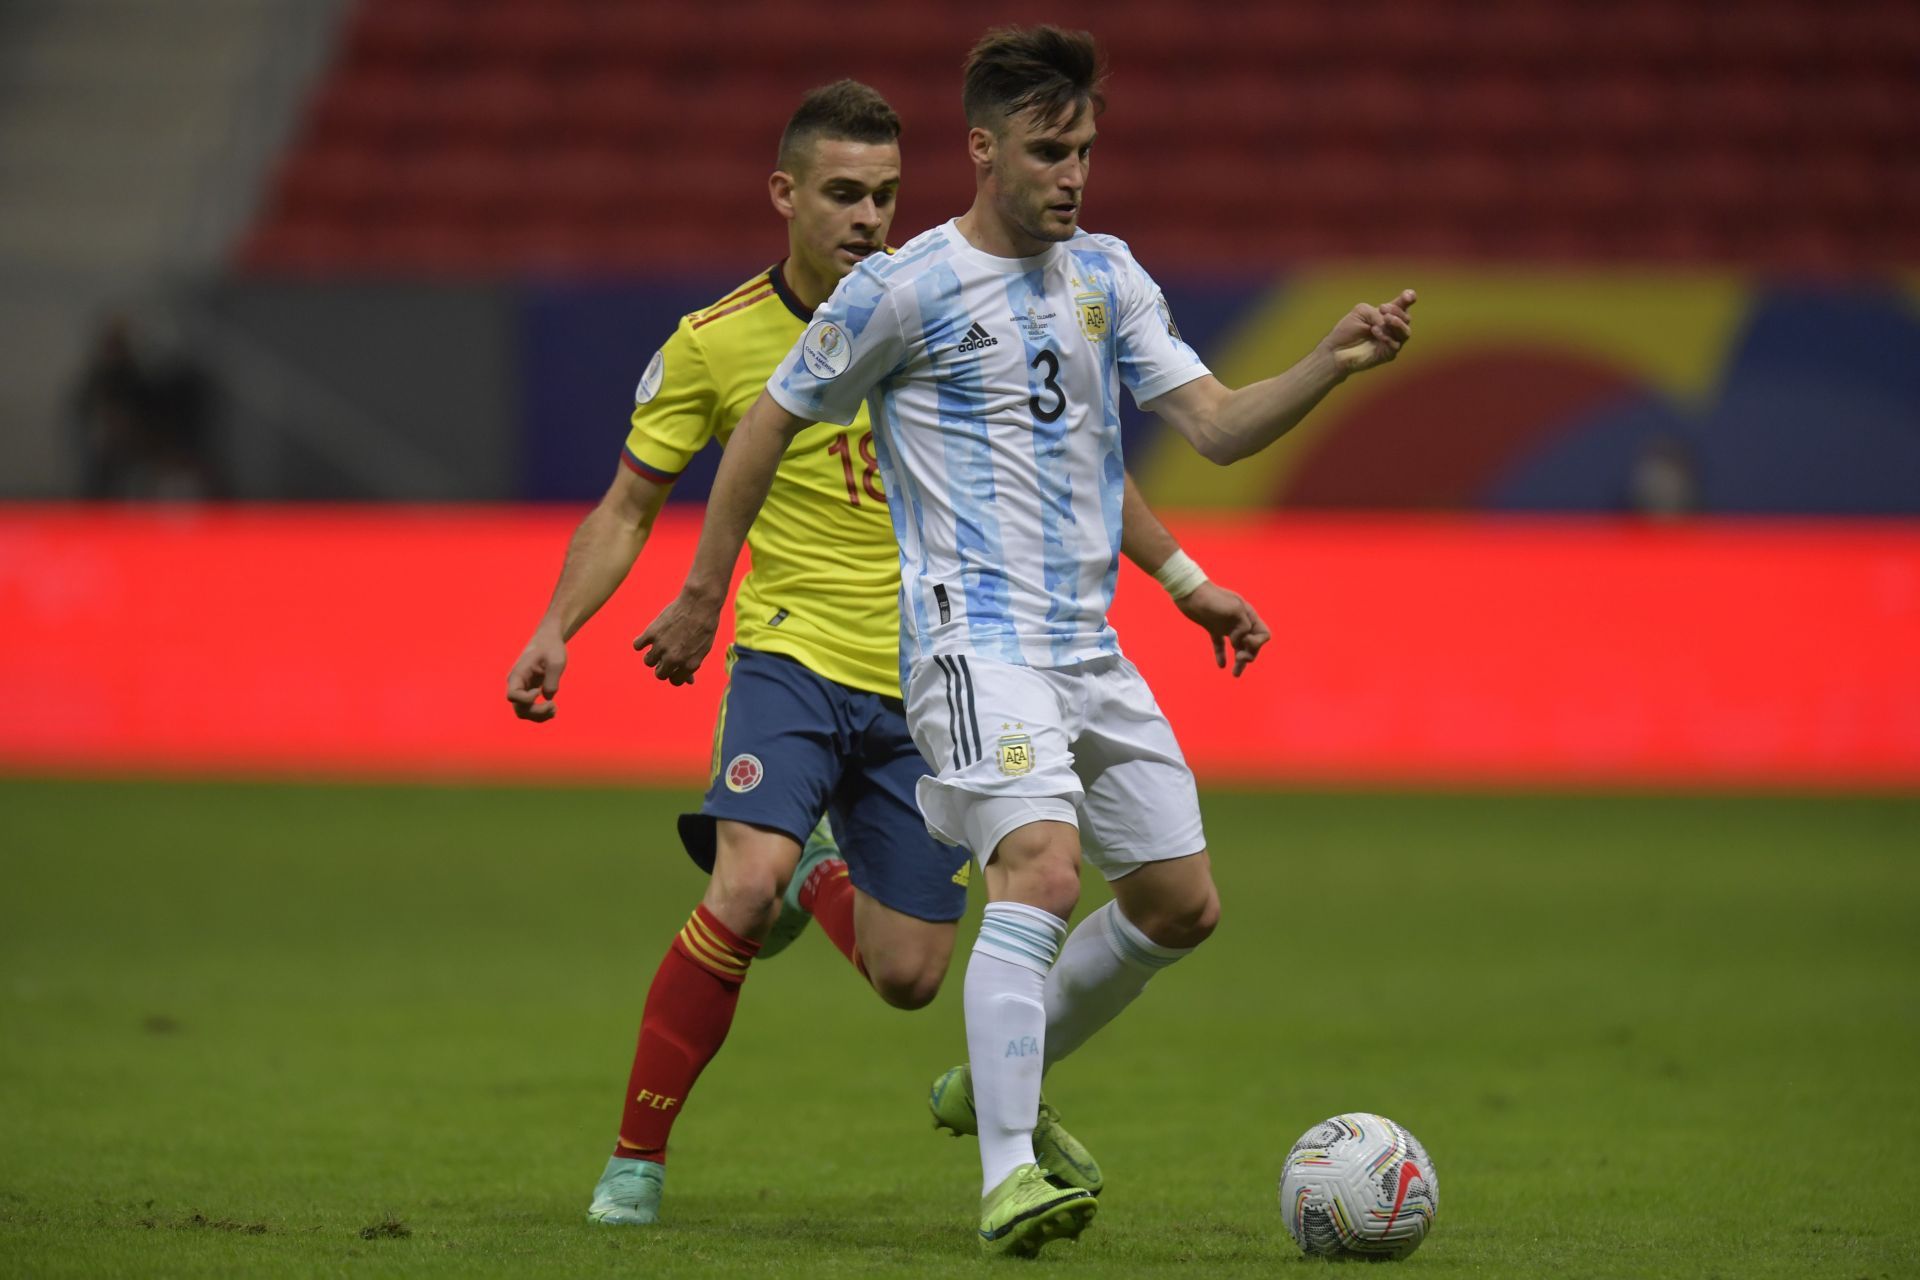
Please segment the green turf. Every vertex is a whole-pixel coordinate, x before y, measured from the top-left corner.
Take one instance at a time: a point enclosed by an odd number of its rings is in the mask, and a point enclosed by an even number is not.
[[[663,1227],[649,1232],[589,1227],[582,1212],[609,1145],[645,982],[702,883],[665,837],[682,796],[646,792],[11,782],[0,791],[0,1275],[973,1275],[974,1144],[933,1135],[923,1102],[927,1081],[962,1055],[958,971],[932,1009],[909,1015],[881,1007],[815,932],[753,975],[731,1043],[702,1081],[676,1134]],[[1336,1110],[1376,1109],[1412,1127],[1434,1155],[1443,1191],[1437,1229],[1407,1270],[1477,1276],[1882,1277],[1920,1274],[1920,1101],[1920,798],[1282,795],[1214,795],[1207,806],[1226,914],[1218,936],[1049,1081],[1049,1094],[1109,1177],[1100,1219],[1078,1246],[1055,1246],[1035,1265],[1064,1273],[1124,1276],[1318,1275],[1285,1238],[1273,1192],[1279,1159],[1300,1131]]]

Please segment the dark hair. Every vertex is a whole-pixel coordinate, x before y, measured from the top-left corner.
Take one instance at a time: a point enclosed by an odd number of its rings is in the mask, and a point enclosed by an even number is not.
[[[963,104],[969,127],[992,127],[1005,117],[1031,109],[1041,121],[1053,122],[1089,103],[1096,115],[1106,106],[1102,88],[1107,71],[1093,36],[1085,31],[1067,31],[1047,24],[1031,28],[993,27],[972,49],[965,64]]]
[[[791,173],[799,167],[802,149],[816,137],[875,144],[897,141],[902,128],[899,116],[878,91],[854,80],[844,79],[809,91],[782,133],[777,161],[778,167]]]

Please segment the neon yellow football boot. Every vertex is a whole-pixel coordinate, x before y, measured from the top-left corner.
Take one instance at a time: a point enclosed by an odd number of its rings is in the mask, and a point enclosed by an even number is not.
[[[1026,1164],[1017,1168],[982,1199],[979,1233],[982,1251],[994,1256],[1031,1257],[1053,1239],[1076,1239],[1092,1221],[1098,1210],[1098,1201],[1085,1189],[1056,1187],[1036,1164]]]
[[[1084,1146],[1060,1125],[1058,1111],[1042,1097],[1032,1141],[1037,1161],[1044,1174],[1058,1186],[1081,1189],[1097,1197],[1105,1185],[1098,1164]],[[945,1071],[932,1085],[929,1099],[935,1130],[947,1130],[955,1137],[978,1134],[978,1126],[972,1091],[970,1066],[963,1064]]]

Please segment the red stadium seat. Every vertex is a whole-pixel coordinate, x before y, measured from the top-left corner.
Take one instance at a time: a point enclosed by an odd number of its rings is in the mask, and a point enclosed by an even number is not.
[[[1429,250],[1442,255],[1867,264],[1910,260],[1920,224],[1920,5],[1772,0],[1714,8],[1644,0],[1597,6],[1566,0],[1384,0],[1361,16],[1334,1],[1056,0],[1044,16],[1100,34],[1113,69],[1089,223],[1140,229],[1168,253],[1198,262]],[[960,158],[959,64],[986,26],[1034,17],[1013,0],[944,7],[850,0],[829,13],[776,0],[705,6],[631,4],[623,0],[360,0],[238,256],[248,266],[322,266],[324,256],[443,272],[650,270],[660,263],[739,262],[729,238],[778,239],[760,199],[780,124],[806,87],[851,74],[887,91],[906,119],[903,235],[964,208],[973,180]]]

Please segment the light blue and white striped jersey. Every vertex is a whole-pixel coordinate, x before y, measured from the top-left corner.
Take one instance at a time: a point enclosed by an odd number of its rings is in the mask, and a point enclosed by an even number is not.
[[[870,258],[842,281],[767,385],[774,399],[796,416],[846,425],[866,401],[901,556],[902,672],[937,654],[964,653],[1017,665],[1058,668],[1119,651],[1108,619],[1120,555],[1124,474],[1118,397],[1122,384],[1142,404],[1209,372],[1177,332],[1162,294],[1119,239],[1083,232],[1031,259],[1003,259],[973,248],[951,222],[916,237],[891,256]]]

